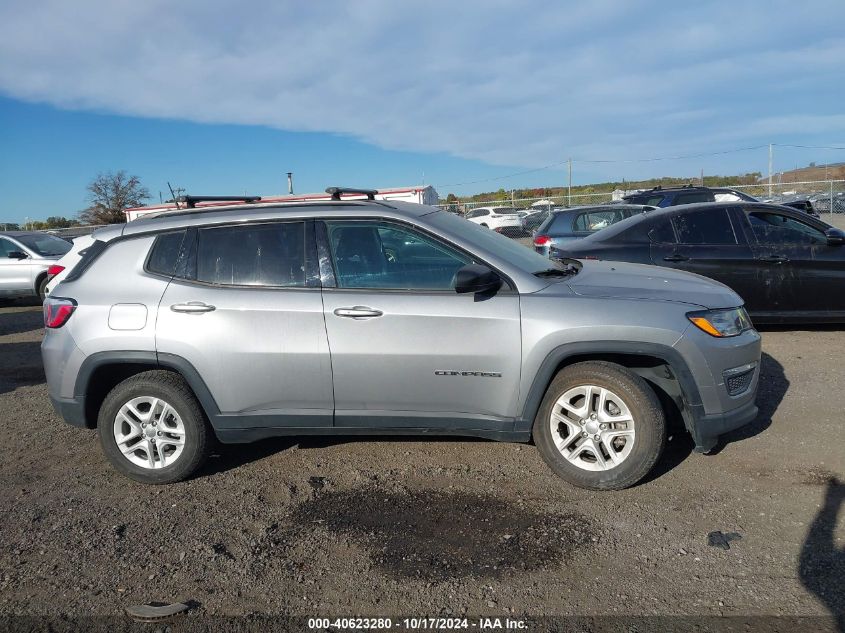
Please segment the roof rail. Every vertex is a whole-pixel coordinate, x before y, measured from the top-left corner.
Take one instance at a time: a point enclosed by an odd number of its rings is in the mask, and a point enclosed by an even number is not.
[[[331,195],[331,199],[337,201],[341,200],[341,196],[344,194],[353,195],[365,195],[368,200],[375,200],[375,196],[379,192],[376,190],[341,187],[329,187],[324,191]]]
[[[186,203],[188,209],[195,208],[198,202],[235,202],[254,203],[261,200],[261,196],[201,196],[185,195],[177,199],[177,201]]]

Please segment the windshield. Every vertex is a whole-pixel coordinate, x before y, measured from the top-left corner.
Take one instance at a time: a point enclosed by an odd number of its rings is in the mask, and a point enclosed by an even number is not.
[[[427,215],[426,219],[486,251],[493,253],[517,267],[527,272],[534,273],[545,270],[562,268],[560,264],[537,253],[533,250],[508,237],[452,214],[443,211]]]
[[[65,255],[72,247],[71,243],[60,238],[47,234],[33,235],[25,235],[15,236],[15,239],[37,254],[45,257]]]

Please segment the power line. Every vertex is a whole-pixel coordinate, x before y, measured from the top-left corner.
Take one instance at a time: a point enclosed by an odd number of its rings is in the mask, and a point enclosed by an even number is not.
[[[771,144],[776,147],[787,147],[791,148],[812,149],[840,150],[845,150],[845,147],[839,146],[827,146],[805,145],[782,144],[776,143]]]
[[[605,164],[653,162],[671,160],[678,160],[707,157],[760,149],[767,147],[767,145],[752,146],[721,151],[677,156],[624,159],[571,159],[571,163]],[[456,183],[440,184],[436,185],[442,188],[463,186],[507,179],[542,171],[570,163],[569,159],[546,165],[542,167],[484,179]]]

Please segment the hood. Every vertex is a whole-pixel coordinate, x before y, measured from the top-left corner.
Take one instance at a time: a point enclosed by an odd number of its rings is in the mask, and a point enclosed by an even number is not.
[[[730,308],[742,305],[743,301],[734,291],[722,284],[708,278],[691,273],[655,266],[620,262],[581,260],[584,266],[579,273],[568,281],[568,285],[575,294],[587,297],[650,300],[684,303],[709,309]]]

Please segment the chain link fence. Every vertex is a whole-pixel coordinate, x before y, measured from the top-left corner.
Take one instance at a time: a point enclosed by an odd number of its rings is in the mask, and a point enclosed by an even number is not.
[[[622,197],[636,193],[641,189],[596,193],[566,194],[541,198],[513,198],[490,201],[453,202],[436,205],[441,209],[458,214],[512,238],[529,238],[553,210],[574,207],[600,205],[623,202]],[[845,214],[845,180],[826,180],[820,181],[766,183],[750,185],[707,185],[712,188],[721,187],[737,190],[752,196],[763,202],[782,204],[807,201],[818,214]]]

